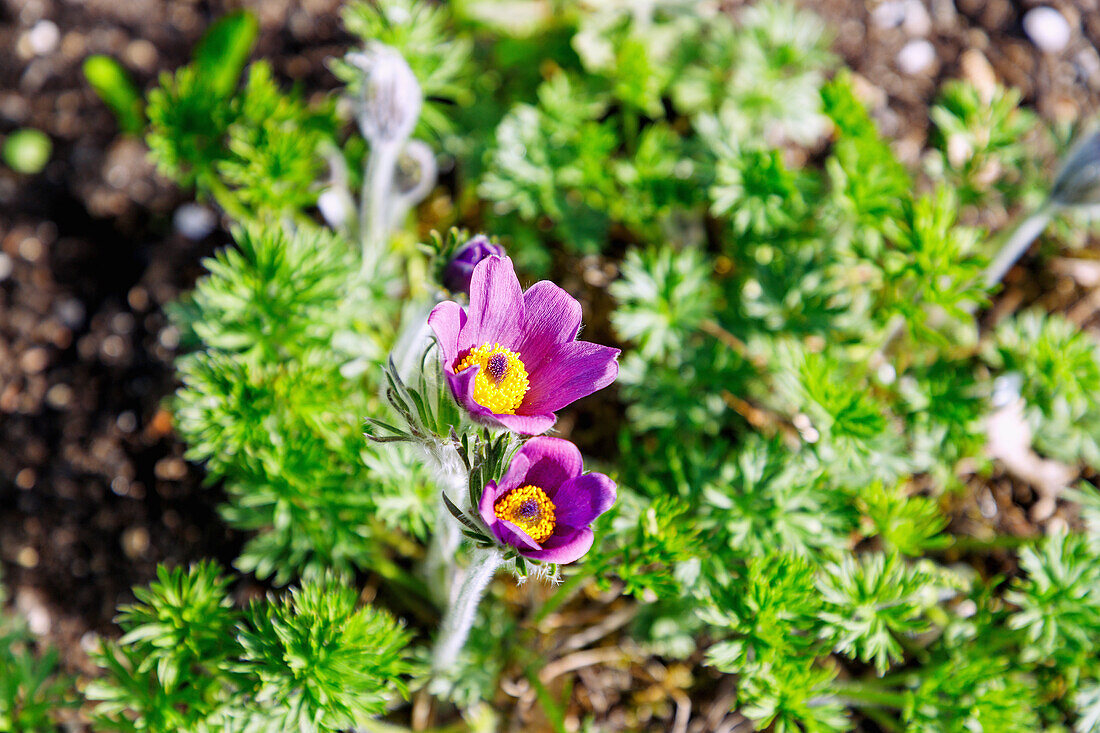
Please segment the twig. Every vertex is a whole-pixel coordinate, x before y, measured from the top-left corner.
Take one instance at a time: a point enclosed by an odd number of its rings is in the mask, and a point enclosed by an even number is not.
[[[623,658],[623,651],[616,647],[603,647],[596,649],[579,651],[556,660],[546,665],[537,676],[545,684],[557,677],[576,670],[621,659]]]

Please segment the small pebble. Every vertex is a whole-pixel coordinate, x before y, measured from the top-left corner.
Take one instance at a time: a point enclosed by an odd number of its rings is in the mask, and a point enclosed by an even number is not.
[[[190,203],[181,206],[177,209],[173,217],[173,222],[177,231],[185,237],[193,241],[202,240],[212,232],[216,225],[216,218],[213,212],[206,208],[196,204]]]
[[[903,0],[888,0],[877,5],[871,13],[871,20],[874,25],[881,28],[895,28],[903,24],[906,18],[906,9],[907,3]]]
[[[42,56],[53,52],[58,46],[60,39],[60,33],[56,24],[49,20],[39,20],[31,29],[26,36],[31,51],[36,55]]]
[[[116,423],[119,429],[126,433],[132,433],[137,429],[138,423],[136,415],[131,411],[124,411],[117,418]]]
[[[0,282],[6,280],[13,273],[14,265],[12,258],[5,253],[0,253]]]
[[[28,569],[36,567],[39,561],[39,555],[35,548],[30,546],[26,546],[21,549],[17,555],[16,560],[18,564]]]
[[[1058,11],[1049,7],[1042,6],[1030,10],[1024,17],[1022,22],[1024,31],[1035,45],[1041,50],[1047,53],[1058,53],[1068,45],[1071,35],[1071,28],[1065,17]]]
[[[86,314],[86,310],[81,301],[75,298],[68,298],[57,305],[57,314],[64,324],[70,328],[78,328],[83,325]]]
[[[897,63],[900,70],[907,75],[917,75],[929,69],[935,60],[936,54],[934,46],[928,41],[923,39],[918,39],[909,42],[898,52]]]
[[[20,358],[20,366],[26,374],[36,374],[41,372],[47,367],[49,360],[49,352],[45,349],[41,347],[35,347],[26,351]]]
[[[36,605],[25,612],[28,629],[37,636],[44,636],[49,633],[52,625],[50,615],[46,608],[41,605]]]
[[[68,406],[72,402],[73,396],[73,390],[69,385],[62,383],[53,385],[47,392],[46,397],[47,404],[56,409],[62,409]]]
[[[971,82],[978,91],[982,100],[987,104],[991,101],[996,92],[998,82],[996,74],[986,57],[978,49],[970,48],[960,56],[960,62],[963,78]]]
[[[34,487],[36,480],[36,472],[31,468],[24,468],[16,474],[15,482],[17,487],[23,490],[29,490]]]
[[[122,535],[121,541],[124,552],[130,559],[137,559],[143,556],[150,547],[150,536],[147,530],[143,527],[133,527],[124,531]]]
[[[904,31],[911,36],[921,37],[929,34],[932,29],[932,20],[930,15],[920,0],[908,0],[905,6],[905,16],[902,25]]]

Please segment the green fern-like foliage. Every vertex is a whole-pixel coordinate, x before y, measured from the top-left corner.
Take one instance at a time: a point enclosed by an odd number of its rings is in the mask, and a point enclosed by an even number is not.
[[[235,113],[227,95],[215,93],[205,78],[194,67],[184,66],[173,74],[166,72],[160,76],[159,86],[149,92],[146,110],[150,125],[147,140],[160,172],[184,186],[194,185],[198,180],[208,181],[219,163],[228,157],[225,138]]]
[[[251,695],[268,709],[267,718],[283,729],[314,730],[340,730],[359,725],[384,711],[388,702],[407,691],[402,677],[414,671],[404,651],[411,637],[389,615],[368,607],[357,608],[357,592],[330,577],[292,591],[278,602],[252,603],[247,612],[249,627],[239,637],[242,648],[242,666],[253,676]]]
[[[119,622],[127,633],[117,642],[105,642],[93,656],[105,674],[87,686],[86,695],[94,701],[98,729],[164,733],[177,730],[210,732],[269,730],[337,731],[365,723],[406,692],[406,677],[415,670],[406,650],[410,635],[389,614],[357,603],[358,593],[331,574],[303,585],[283,597],[255,601],[243,612],[236,609],[228,596],[229,582],[214,563],[202,563],[186,570],[158,568],[158,580],[146,588],[135,588],[138,603],[120,608]]]
[[[4,587],[0,584],[0,730],[17,732],[52,730],[58,725],[58,713],[74,705],[72,680],[59,672],[59,654],[57,650],[36,639],[27,627],[23,619],[4,606],[8,600]]]
[[[342,239],[303,227],[291,236],[275,228],[254,226],[237,230],[238,247],[225,249],[207,262],[210,274],[199,283],[190,301],[174,312],[178,326],[192,336],[196,350],[179,362],[182,387],[176,399],[177,424],[189,445],[188,458],[204,462],[215,476],[224,477],[231,501],[222,511],[233,525],[259,533],[247,546],[240,566],[286,582],[296,570],[363,567],[382,550],[370,527],[378,525],[375,500],[394,495],[406,496],[406,510],[395,517],[390,509],[391,523],[423,515],[428,493],[422,490],[409,501],[409,488],[428,484],[410,461],[369,466],[359,421],[373,410],[372,395],[363,377],[344,376],[352,357],[335,349],[340,338],[376,344],[387,336],[368,325],[382,313],[358,313],[348,296],[359,275],[350,248]]]

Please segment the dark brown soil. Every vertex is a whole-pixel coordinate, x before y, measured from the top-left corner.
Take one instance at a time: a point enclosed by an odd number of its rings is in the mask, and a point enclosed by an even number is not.
[[[164,402],[174,389],[172,363],[177,336],[167,324],[162,308],[191,286],[201,271],[199,260],[229,239],[220,229],[199,243],[175,233],[170,216],[189,197],[155,175],[140,141],[119,136],[112,117],[85,84],[79,66],[89,53],[107,53],[123,61],[143,86],[186,61],[191,47],[214,18],[241,5],[253,7],[262,21],[258,55],[270,58],[282,78],[302,81],[308,91],[336,85],[322,63],[348,43],[338,23],[338,0],[84,0],[0,0],[0,136],[24,126],[49,133],[55,149],[45,172],[28,178],[0,167],[0,557],[4,581],[37,630],[63,649],[66,669],[89,671],[80,643],[88,632],[111,633],[115,606],[129,598],[129,587],[150,581],[157,562],[183,563],[212,556],[230,564],[244,540],[218,520],[218,488],[202,488],[202,470],[186,462]],[[872,4],[859,0],[805,0],[836,32],[836,50],[865,80],[882,128],[908,162],[917,164],[926,141],[929,105],[942,80],[985,73],[975,54],[987,60],[999,82],[1021,88],[1026,101],[1050,121],[1071,121],[1094,113],[1100,100],[1100,0],[1044,3],[1061,9],[1075,29],[1070,47],[1055,56],[1041,53],[1024,37],[1020,17],[1033,4],[996,0],[928,0],[929,25],[923,33],[936,47],[937,59],[928,72],[908,77],[897,70],[897,53],[915,35],[904,27],[881,28],[871,21]],[[25,36],[43,18],[54,22],[61,34],[55,51],[35,56]],[[1015,513],[1014,531],[1028,529]],[[599,433],[595,426],[581,423],[577,429]],[[615,686],[628,692],[636,681]]]

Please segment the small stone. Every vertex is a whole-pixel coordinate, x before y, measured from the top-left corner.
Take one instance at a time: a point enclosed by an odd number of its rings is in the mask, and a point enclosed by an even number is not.
[[[897,58],[897,65],[902,72],[908,75],[918,75],[928,70],[934,63],[936,56],[935,48],[928,40],[918,39],[908,42],[899,52]]]
[[[36,472],[31,468],[24,468],[17,473],[15,480],[16,486],[23,490],[29,490],[34,487],[36,480]]]
[[[123,549],[126,555],[132,559],[137,559],[143,556],[148,550],[150,546],[150,536],[148,531],[143,527],[133,527],[124,531],[121,540]]]
[[[78,328],[83,324],[86,314],[86,310],[83,304],[78,299],[70,298],[61,302],[57,307],[57,315],[65,325],[72,329]]]
[[[28,629],[34,634],[38,636],[44,636],[49,633],[52,625],[50,614],[44,606],[39,603],[29,608],[24,612],[25,614]]]
[[[46,393],[46,403],[55,409],[63,409],[71,403],[73,396],[73,390],[68,384],[60,383],[52,386]]]
[[[18,553],[16,559],[18,564],[25,568],[34,568],[38,565],[39,559],[39,555],[36,549],[30,546],[24,546]]]
[[[906,9],[907,3],[903,0],[888,0],[877,5],[871,13],[871,20],[874,25],[881,28],[895,28],[903,24],[906,18]]]
[[[166,481],[177,481],[182,479],[186,476],[187,470],[185,462],[179,458],[171,457],[167,457],[157,462],[154,467],[154,472],[157,478]]]
[[[25,373],[30,374],[37,374],[44,370],[48,364],[49,358],[49,353],[46,349],[39,347],[35,347],[25,352],[20,359],[20,365]]]
[[[130,411],[124,411],[117,418],[116,423],[119,429],[125,433],[132,433],[138,428],[138,421],[134,412]]]
[[[30,50],[36,55],[42,56],[53,52],[58,46],[60,39],[60,33],[56,24],[49,20],[39,20],[27,34],[27,40]]]
[[[158,341],[163,348],[170,349],[175,349],[179,346],[180,340],[180,331],[174,326],[167,326],[158,334]]]
[[[972,83],[978,91],[981,98],[988,105],[996,92],[998,82],[995,71],[987,59],[979,50],[972,48],[964,52],[959,59],[963,78]]]
[[[128,44],[124,52],[125,61],[141,70],[148,72],[154,70],[157,60],[157,52],[155,46],[150,42],[143,39],[139,39]]]
[[[45,249],[43,243],[37,237],[29,236],[22,240],[19,246],[19,253],[22,258],[30,262],[36,262],[43,256]]]
[[[193,241],[202,240],[214,230],[217,222],[214,213],[208,209],[197,204],[189,203],[181,206],[177,209],[173,217],[173,222],[177,231],[185,237]]]
[[[1066,47],[1070,40],[1071,30],[1069,23],[1063,15],[1053,8],[1042,6],[1030,10],[1024,17],[1022,23],[1025,32],[1033,43],[1041,50],[1047,53],[1057,53]]]
[[[5,253],[0,253],[0,283],[10,277],[14,269],[14,263],[11,257]]]
[[[932,19],[928,12],[920,0],[908,0],[905,5],[904,18],[902,25],[904,31],[911,36],[920,37],[926,36],[932,31]]]

